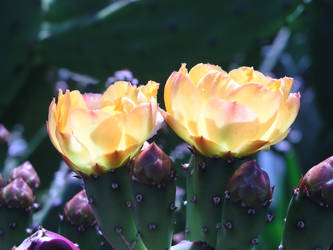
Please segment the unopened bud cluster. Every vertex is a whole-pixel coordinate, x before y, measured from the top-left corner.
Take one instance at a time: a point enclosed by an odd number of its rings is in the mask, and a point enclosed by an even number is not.
[[[313,201],[321,205],[324,205],[333,208],[333,155],[327,159],[311,168],[301,179],[299,183],[299,187],[300,195],[308,197]]]
[[[136,156],[135,160],[132,162],[131,169],[134,179],[139,182],[145,184],[166,184],[170,182],[174,177],[174,172],[173,163],[171,159],[154,143],[153,143],[148,146]]]
[[[85,190],[82,190],[77,194],[69,201],[66,204],[64,208],[64,218],[72,224],[79,227],[79,228],[83,230],[87,228],[96,224],[96,220],[94,214],[90,205],[89,204],[87,196]]]
[[[239,202],[244,203],[249,207],[256,208],[265,205],[271,200],[272,196],[273,190],[270,186],[270,181],[267,173],[260,168],[255,160],[254,160],[243,163],[235,172],[229,181],[226,189],[231,200],[235,202]]]
[[[38,187],[40,182],[38,175],[33,167],[30,162],[26,162],[14,169],[10,174],[7,181],[8,185],[4,186],[6,182],[0,175],[0,187],[3,187],[0,191],[0,203],[4,206],[10,208],[21,208],[30,210],[34,204],[35,198],[34,193],[34,189]]]

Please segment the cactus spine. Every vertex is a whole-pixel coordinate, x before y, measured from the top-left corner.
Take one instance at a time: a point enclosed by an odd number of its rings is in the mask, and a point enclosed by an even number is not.
[[[185,231],[186,235],[186,239],[191,241],[200,240],[206,242],[211,246],[215,246],[216,242],[216,236],[221,218],[222,201],[226,184],[238,163],[238,160],[231,161],[218,158],[214,159],[205,157],[194,152],[190,160],[190,164],[184,166],[187,173],[187,186],[186,223],[186,227]]]
[[[128,203],[131,199],[130,190],[130,176],[127,166],[123,166],[119,168],[105,173],[98,177],[92,176],[83,176],[85,187],[89,202],[92,207],[98,223],[102,231],[105,238],[106,238],[113,248],[121,250],[133,249],[137,250],[146,249],[146,248],[142,241],[138,236],[131,209],[128,205]]]
[[[263,230],[266,223],[266,217],[269,205],[271,201],[273,189],[270,186],[270,181],[266,172],[260,169],[255,160],[252,160],[245,163],[236,171],[228,183],[226,193],[226,199],[224,200],[222,212],[222,223],[220,224],[216,248],[220,250],[230,250],[234,249],[241,250],[249,250],[259,243],[258,238],[259,234]]]
[[[312,168],[307,172],[305,176],[301,178],[298,188],[293,191],[293,196],[290,203],[287,216],[280,249],[286,250],[297,249],[312,250],[314,249],[329,250],[332,243],[333,235],[333,231],[331,230],[333,222],[333,197],[332,192],[333,184],[333,157],[330,157]]]
[[[172,161],[154,142],[137,155],[131,165],[131,169],[133,174],[132,189],[132,201],[135,219],[139,234],[148,249],[152,250],[169,249],[171,245],[173,232],[173,226],[174,211],[176,210],[175,201],[176,184],[175,183],[175,175]]]

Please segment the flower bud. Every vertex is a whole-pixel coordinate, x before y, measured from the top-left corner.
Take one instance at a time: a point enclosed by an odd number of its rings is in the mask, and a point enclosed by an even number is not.
[[[0,172],[0,187],[3,187],[4,185],[4,181],[2,176]]]
[[[22,208],[28,208],[32,206],[34,202],[34,195],[30,187],[26,184],[22,178],[17,178],[19,179],[16,179],[11,182],[1,190],[0,195],[0,200],[2,204],[9,207]]]
[[[9,140],[11,135],[10,134],[6,128],[1,123],[0,125],[0,143],[8,143]]]
[[[171,179],[173,170],[173,162],[154,142],[148,146],[138,154],[133,162],[131,167],[133,175],[138,182],[145,184],[154,184],[152,183],[160,184],[164,184],[168,183]]]
[[[13,169],[8,178],[9,182],[13,181],[14,179],[21,178],[33,189],[34,189],[38,188],[40,184],[40,180],[38,175],[31,163],[28,160],[21,165]]]
[[[311,168],[300,180],[299,185],[300,194],[309,197],[313,201],[319,204],[323,204],[327,205],[333,209],[333,156],[332,156],[317,165]]]
[[[64,214],[66,219],[72,224],[84,229],[90,226],[92,226],[96,224],[96,220],[93,212],[89,204],[87,196],[85,190],[82,190],[77,194],[69,201],[66,204],[64,208]]]
[[[260,168],[255,160],[251,160],[253,161],[248,161],[242,164],[239,169],[237,169],[229,181],[227,187],[231,200],[235,202],[241,202],[245,203],[249,207],[257,208],[263,205],[266,201],[271,199],[273,190],[270,186],[270,181],[267,173]]]
[[[66,238],[60,235],[50,231],[48,231],[44,229],[40,229],[35,233],[28,238],[23,241],[20,246],[19,246],[13,249],[18,250],[70,250],[79,250],[79,249],[76,245]]]

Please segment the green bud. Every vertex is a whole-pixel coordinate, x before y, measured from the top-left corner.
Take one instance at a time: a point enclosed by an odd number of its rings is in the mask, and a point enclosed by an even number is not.
[[[0,191],[0,200],[1,204],[10,208],[29,208],[33,205],[34,201],[34,195],[32,190],[31,189],[25,182],[22,178],[17,178],[19,179],[16,179],[11,182]]]
[[[131,168],[133,176],[138,182],[145,184],[168,184],[173,177],[173,162],[154,142],[148,146],[137,155],[135,159],[132,163]]]
[[[299,187],[300,195],[307,196],[313,201],[317,203],[322,205],[326,205],[333,208],[333,156],[332,156],[317,165],[311,168],[301,179],[299,183]]]
[[[272,196],[273,190],[270,186],[270,181],[267,173],[260,168],[255,160],[251,160],[253,161],[248,161],[242,164],[239,169],[237,169],[229,181],[226,189],[229,194],[232,201],[235,202],[244,202],[247,206],[255,208],[265,205],[271,200]]]
[[[33,189],[34,189],[38,188],[40,184],[40,180],[38,175],[31,163],[28,160],[21,165],[13,169],[8,178],[9,183],[10,182],[14,180],[14,179],[21,178]]]
[[[92,209],[89,204],[87,196],[85,190],[82,190],[77,194],[69,201],[66,204],[64,208],[64,214],[66,219],[72,224],[78,226],[83,229],[87,228],[96,224],[96,220],[93,212]]]

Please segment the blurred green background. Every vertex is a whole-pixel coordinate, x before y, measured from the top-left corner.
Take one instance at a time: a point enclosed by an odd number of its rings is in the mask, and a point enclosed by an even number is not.
[[[163,107],[163,85],[173,70],[177,70],[182,62],[186,62],[190,68],[201,61],[221,65],[226,71],[245,64],[277,78],[288,76],[295,78],[292,92],[299,91],[302,96],[300,113],[287,139],[267,152],[260,153],[258,157],[262,167],[269,173],[272,183],[276,186],[272,211],[276,219],[266,230],[257,249],[275,249],[279,244],[283,221],[292,190],[297,184],[300,176],[309,168],[333,154],[333,82],[332,78],[333,38],[333,2],[328,0],[271,0],[209,0],[205,1],[147,0],[136,1],[124,0],[113,1],[107,0],[2,0],[0,4],[1,20],[0,25],[2,34],[0,40],[0,121],[12,134],[8,148],[1,146],[1,163],[4,173],[26,160],[30,160],[41,177],[41,188],[37,196],[42,205],[42,211],[36,218],[36,222],[52,227],[64,201],[79,189],[75,181],[66,186],[67,168],[61,165],[61,158],[48,139],[45,126],[49,104],[59,88],[79,89],[83,92],[103,92],[109,84],[118,79],[130,80],[135,84],[154,80],[161,83],[159,101]],[[181,140],[164,127],[156,139],[166,152],[172,156],[179,166],[188,157]],[[178,231],[183,231],[180,223]]]

